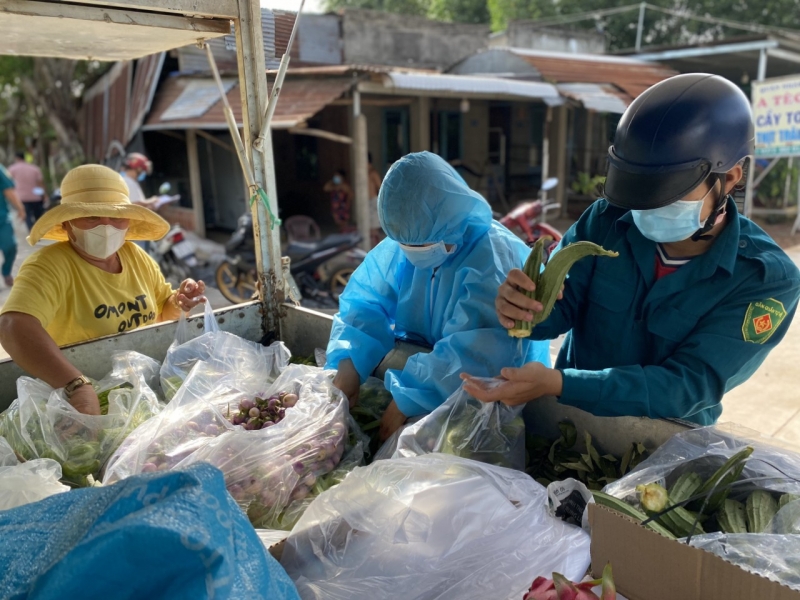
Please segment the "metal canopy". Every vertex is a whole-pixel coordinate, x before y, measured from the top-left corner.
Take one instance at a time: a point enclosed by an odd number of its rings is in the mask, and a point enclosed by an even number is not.
[[[0,54],[39,56],[110,61],[131,60],[162,51],[196,43],[200,40],[220,37],[230,33],[230,21],[226,18],[202,18],[129,9],[128,5],[140,7],[147,2],[108,2],[104,3],[118,8],[103,7],[84,3],[67,4],[60,2],[42,2],[30,0],[4,0],[0,5]]]

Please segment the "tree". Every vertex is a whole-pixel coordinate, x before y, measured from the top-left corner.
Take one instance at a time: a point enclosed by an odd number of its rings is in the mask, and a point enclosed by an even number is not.
[[[39,165],[51,181],[58,181],[69,169],[83,161],[84,157],[79,135],[78,114],[81,92],[102,74],[108,65],[93,61],[74,61],[63,59],[32,57],[0,56],[0,121],[3,126],[0,131],[0,147],[5,155],[0,160],[8,162],[15,151],[27,149],[34,145]]]

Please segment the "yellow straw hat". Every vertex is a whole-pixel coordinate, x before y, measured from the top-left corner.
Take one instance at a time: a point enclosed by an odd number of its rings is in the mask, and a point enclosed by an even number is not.
[[[30,245],[35,245],[41,239],[64,241],[69,239],[61,223],[75,219],[87,217],[103,217],[125,219],[130,219],[130,224],[126,236],[126,240],[157,240],[166,235],[170,227],[167,221],[148,208],[130,203],[128,186],[120,174],[102,165],[90,164],[75,168],[68,172],[62,181],[61,190],[62,199],[60,205],[46,212],[34,225],[27,239]]]

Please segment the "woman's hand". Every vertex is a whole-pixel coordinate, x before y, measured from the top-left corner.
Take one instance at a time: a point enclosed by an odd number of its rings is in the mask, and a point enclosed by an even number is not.
[[[192,279],[186,279],[181,284],[179,288],[175,293],[175,300],[176,304],[182,311],[187,312],[199,304],[206,302],[205,294],[205,285],[203,281],[196,281]]]
[[[544,308],[542,304],[534,299],[530,298],[523,292],[527,291],[533,292],[537,289],[535,284],[521,269],[513,269],[499,289],[495,302],[496,311],[500,322],[506,329],[512,329],[515,325],[515,320],[532,322],[534,312],[538,313],[542,312]],[[563,297],[563,284],[558,295],[560,301]]]
[[[401,427],[405,424],[407,418],[400,410],[397,406],[395,401],[393,399],[385,411],[381,420],[380,433],[380,440],[384,442]]]
[[[351,359],[344,359],[339,362],[337,373],[333,381],[333,386],[340,390],[347,398],[351,409],[357,404],[359,396],[360,388],[360,377],[353,364]]]
[[[89,384],[78,387],[67,401],[79,412],[88,415],[100,415],[101,411],[98,397],[92,385],[87,385]]]
[[[494,402],[498,401],[511,406],[520,405],[547,395],[559,396],[562,392],[563,382],[561,371],[549,368],[538,362],[530,362],[519,368],[507,368],[502,370],[502,378],[493,379],[479,378],[463,373],[460,377],[465,381],[464,390],[470,395],[483,402]]]

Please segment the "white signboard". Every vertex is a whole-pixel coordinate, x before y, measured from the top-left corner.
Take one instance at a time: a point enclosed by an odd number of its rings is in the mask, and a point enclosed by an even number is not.
[[[755,123],[755,156],[764,158],[796,156],[800,155],[800,76],[789,77],[752,82],[752,101]]]

